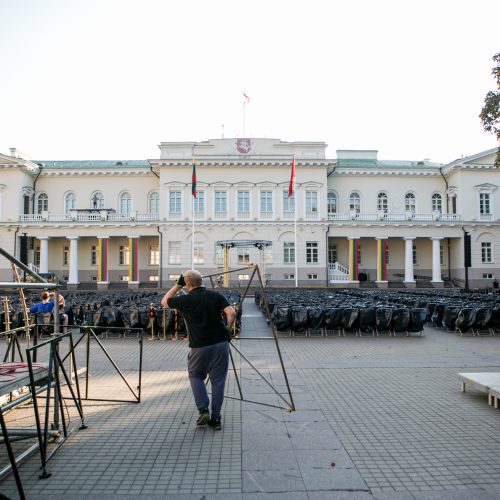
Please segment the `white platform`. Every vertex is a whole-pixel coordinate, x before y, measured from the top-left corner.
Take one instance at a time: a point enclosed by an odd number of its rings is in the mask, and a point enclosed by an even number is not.
[[[496,409],[500,405],[498,404],[500,397],[500,372],[480,372],[478,373],[459,373],[458,376],[461,383],[461,391],[465,392],[466,387],[470,387],[488,394],[488,404],[493,405]]]

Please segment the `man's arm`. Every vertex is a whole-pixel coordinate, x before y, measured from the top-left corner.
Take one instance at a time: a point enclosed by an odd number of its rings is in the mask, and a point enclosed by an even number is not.
[[[165,309],[168,305],[168,300],[176,295],[177,293],[182,287],[176,283],[171,287],[171,288],[164,296],[161,301],[162,308],[163,306]]]
[[[228,306],[223,309],[223,311],[226,316],[228,330],[230,331],[233,325],[236,315],[234,308],[232,306]]]

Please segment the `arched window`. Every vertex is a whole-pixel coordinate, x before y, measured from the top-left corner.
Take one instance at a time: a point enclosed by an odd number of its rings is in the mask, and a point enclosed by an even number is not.
[[[97,191],[91,195],[91,208],[98,209],[104,209],[104,197],[102,192],[98,191]]]
[[[352,192],[349,197],[349,209],[350,211],[354,211],[356,213],[360,213],[361,209],[361,200],[359,194],[355,192]]]
[[[415,194],[410,192],[405,195],[405,211],[415,213],[416,209],[416,199]]]
[[[440,213],[442,213],[442,198],[441,194],[437,193],[436,193],[432,195],[432,211],[436,211]]]
[[[388,197],[386,193],[382,192],[378,194],[377,199],[377,211],[385,213],[389,212],[388,211]]]
[[[64,213],[68,213],[71,210],[76,209],[76,197],[75,193],[71,192],[70,192],[65,195],[64,200]]]
[[[131,211],[132,207],[132,198],[130,193],[128,192],[124,192],[120,194],[119,203],[119,210],[120,214],[126,215],[127,214]]]
[[[148,201],[148,212],[151,214],[158,214],[159,212],[159,204],[160,200],[159,193],[155,191],[155,192],[150,193]]]
[[[337,212],[337,197],[335,193],[333,192],[328,192],[327,197],[327,210],[328,214],[333,214]]]
[[[41,214],[42,211],[48,211],[48,195],[45,193],[40,193],[37,198],[37,214]]]

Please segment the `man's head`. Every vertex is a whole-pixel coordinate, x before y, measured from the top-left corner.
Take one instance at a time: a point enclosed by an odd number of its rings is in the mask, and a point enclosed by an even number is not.
[[[202,274],[195,270],[188,270],[183,275],[187,286],[189,289],[196,288],[202,285]]]
[[[50,297],[50,296],[49,292],[45,291],[41,293],[40,297],[42,301],[48,301]]]

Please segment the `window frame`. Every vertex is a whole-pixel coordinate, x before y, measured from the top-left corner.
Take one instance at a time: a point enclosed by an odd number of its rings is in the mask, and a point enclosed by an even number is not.
[[[178,190],[171,190],[169,192],[168,211],[169,215],[178,215],[182,214],[182,191]]]
[[[410,191],[405,194],[404,202],[405,212],[409,212],[413,214],[415,214],[417,210],[417,199],[415,193],[411,191]]]
[[[333,214],[337,213],[338,205],[338,201],[336,192],[330,191],[327,194],[327,213],[329,214]]]
[[[377,194],[377,212],[381,212],[385,214],[389,213],[389,203],[388,196],[386,192],[383,191]]]
[[[295,264],[295,242],[283,242],[283,263],[286,264]]]
[[[361,212],[361,198],[360,194],[356,191],[352,191],[349,195],[349,210],[350,212],[354,212],[356,214],[360,214]]]
[[[318,264],[319,262],[319,246],[317,241],[306,241],[306,263],[309,264]]]
[[[130,191],[123,191],[119,196],[119,213],[122,215],[127,215],[131,212],[133,208],[132,199],[132,195]]]
[[[431,207],[433,212],[439,212],[440,214],[444,211],[442,211],[443,205],[443,198],[441,194],[439,193],[433,193],[431,199]]]
[[[494,263],[493,256],[493,246],[492,242],[481,242],[481,263],[484,264],[489,264]]]

